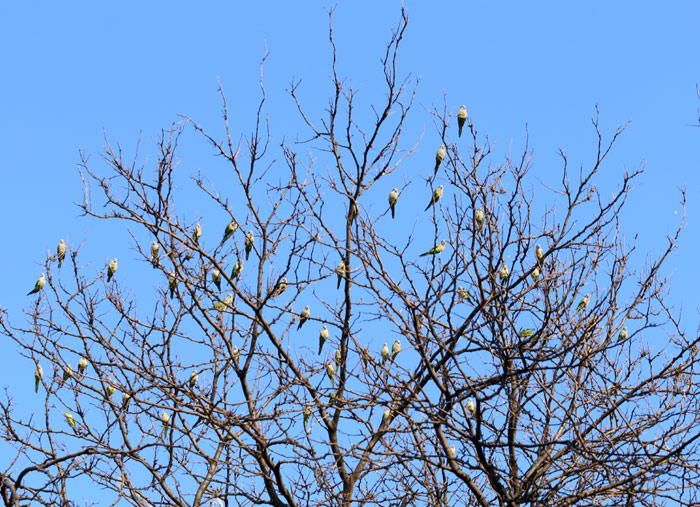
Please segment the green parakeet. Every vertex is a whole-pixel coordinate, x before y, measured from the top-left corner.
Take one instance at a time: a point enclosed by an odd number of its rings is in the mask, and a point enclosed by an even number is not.
[[[235,219],[236,218],[232,218],[232,219],[227,225],[225,229],[224,233],[220,246],[222,246],[229,237],[233,235],[238,228],[238,224]]]
[[[246,235],[245,240],[245,244],[246,260],[250,259],[249,258],[249,255],[254,245],[254,236],[253,231],[249,231]]]
[[[45,276],[42,272],[34,287],[31,291],[26,294],[29,295],[36,293],[40,291],[44,288],[45,284]]]
[[[42,365],[37,364],[37,367],[35,371],[35,393],[38,393],[38,389],[40,384],[43,377],[43,370],[41,366]]]
[[[172,271],[168,276],[169,288],[170,294],[170,298],[173,299],[177,286],[177,280],[175,271]]]
[[[167,434],[169,429],[170,421],[170,416],[164,411],[162,411],[161,417],[162,424],[163,426],[162,435],[164,438]]]
[[[371,360],[371,357],[368,346],[367,346],[361,351],[361,355],[364,367],[366,368],[368,364]]]
[[[131,395],[128,393],[124,392],[122,396],[122,403],[121,407],[123,411],[128,411],[129,404],[131,399]]]
[[[337,289],[339,289],[342,280],[345,276],[346,272],[346,268],[345,261],[341,260],[336,269],[337,279]]]
[[[60,268],[65,257],[67,251],[67,247],[66,244],[63,239],[60,239],[60,241],[58,245],[57,250],[58,267]]]
[[[114,275],[118,267],[117,259],[115,258],[108,264],[107,275],[107,282],[110,282]]]
[[[383,425],[389,418],[391,414],[391,410],[388,406],[384,411],[382,417],[381,424]]]
[[[484,221],[484,213],[482,208],[478,208],[475,213],[474,219],[476,223],[478,231],[482,228]]]
[[[396,339],[392,346],[392,353],[391,357],[392,363],[395,359],[395,358],[401,350],[401,344],[399,339]]]
[[[539,269],[536,266],[532,272],[531,276],[534,282],[537,283],[539,279],[540,275]]]
[[[75,422],[74,417],[71,413],[67,412],[64,415],[67,423],[68,423],[75,433],[77,433],[77,430]]]
[[[436,162],[434,170],[434,174],[437,174],[440,165],[444,159],[446,154],[445,148],[444,145],[441,145],[436,154]]]
[[[199,239],[200,239],[202,235],[202,231],[201,227],[199,223],[197,223],[194,228],[193,230],[192,237],[193,242],[197,247],[199,244]]]
[[[240,354],[239,350],[237,346],[234,346],[232,349],[232,358],[234,362],[235,365],[238,365],[238,361]]]
[[[357,217],[359,213],[359,209],[357,203],[353,200],[350,205],[348,216],[350,223],[352,224]]]
[[[451,459],[454,459],[456,456],[456,449],[455,445],[451,445],[451,446],[449,449],[448,454]]]
[[[63,376],[62,378],[64,384],[68,379],[73,377],[73,371],[70,365],[66,365],[63,369]]]
[[[319,338],[319,349],[318,354],[320,355],[322,351],[323,346],[328,338],[329,337],[329,333],[328,329],[326,325],[324,325],[320,333]]]
[[[443,194],[443,185],[439,185],[437,189],[434,190],[431,199],[425,209],[426,212],[431,206],[432,206],[436,204],[441,198]]]
[[[243,261],[242,259],[238,259],[236,263],[234,265],[232,269],[231,275],[231,279],[234,280],[239,276],[242,270],[243,266]]]
[[[107,384],[105,387],[105,392],[106,398],[110,398],[116,391],[116,388],[110,384]]]
[[[385,342],[381,350],[382,363],[385,364],[388,359],[390,355],[390,352],[387,343]]]
[[[302,311],[300,315],[300,322],[299,322],[297,330],[300,330],[304,323],[306,322],[310,315],[310,309],[309,305],[306,305],[306,306]]]
[[[226,308],[233,308],[233,295],[230,293],[224,298],[223,303]]]
[[[466,108],[463,104],[458,112],[457,118],[458,120],[458,125],[459,131],[458,136],[461,137],[463,127],[467,119],[467,113]]]
[[[585,310],[590,300],[590,294],[586,294],[579,303],[576,310],[575,314],[582,310]]]
[[[304,429],[307,430],[308,422],[312,413],[311,409],[309,406],[305,406],[303,410],[303,419]]]
[[[618,336],[618,341],[623,341],[627,339],[628,337],[628,332],[627,327],[624,327],[620,332]]]
[[[273,290],[271,298],[272,297],[276,297],[282,294],[286,291],[287,287],[287,279],[286,277],[279,281],[278,282]]]
[[[84,357],[80,357],[82,358],[78,361],[78,365],[79,373],[84,374],[86,371],[88,366],[88,362],[86,358]]]
[[[442,253],[443,252],[446,246],[446,240],[443,239],[440,244],[437,245],[430,250],[420,255],[421,256],[433,255]]]
[[[219,291],[221,290],[221,275],[220,271],[216,268],[214,268],[211,272],[211,277],[213,282],[216,286]]]
[[[508,281],[509,277],[509,271],[506,265],[504,263],[498,272],[501,283],[505,283]]]
[[[342,358],[342,354],[340,349],[336,349],[334,356],[334,358],[335,364],[339,366],[341,362]]]
[[[528,329],[522,329],[518,334],[519,337],[523,338],[527,338],[531,337],[534,333],[534,331],[536,330],[527,328]]]
[[[476,412],[476,407],[472,399],[469,399],[467,403],[467,409],[471,417],[474,417]]]
[[[465,301],[470,302],[470,297],[468,291],[461,286],[457,289],[458,298],[458,302],[462,302]]]
[[[190,388],[194,388],[198,380],[198,374],[197,370],[194,370],[191,374],[191,375],[189,379],[189,384]]]
[[[332,385],[332,387],[334,387],[335,367],[330,361],[326,361],[325,367],[327,374],[331,381]]]
[[[392,219],[396,218],[395,217],[395,207],[398,200],[399,194],[398,189],[394,188],[390,193],[388,198],[392,216]]]
[[[157,241],[153,241],[151,247],[151,254],[152,264],[154,268],[157,267],[159,260],[159,255],[160,247]]]
[[[538,243],[537,247],[536,245],[535,254],[538,265],[540,264],[544,256],[544,252],[540,245]]]

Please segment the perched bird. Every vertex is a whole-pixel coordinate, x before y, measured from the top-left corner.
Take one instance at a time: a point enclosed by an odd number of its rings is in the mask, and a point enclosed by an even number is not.
[[[42,272],[34,287],[31,291],[26,294],[30,295],[38,292],[44,288],[45,284],[45,276]]]
[[[88,365],[88,361],[85,357],[81,357],[81,358],[78,362],[78,367],[79,373],[84,374],[87,369]]]
[[[189,379],[189,386],[190,388],[194,388],[198,380],[198,374],[197,370],[194,370],[191,374],[190,378]]]
[[[431,199],[425,209],[426,212],[431,206],[432,206],[440,200],[443,194],[443,185],[439,185],[437,189],[434,190]]]
[[[424,325],[424,316],[419,313],[415,315],[414,322],[416,328],[418,333],[420,333]]]
[[[501,283],[505,283],[508,281],[509,277],[509,271],[506,265],[504,263],[498,272]]]
[[[332,387],[334,387],[335,367],[330,361],[327,361],[325,365],[326,372],[330,379],[332,384]]]
[[[394,188],[390,193],[388,198],[392,216],[392,219],[396,218],[395,217],[395,208],[399,195],[398,189]]]
[[[310,315],[310,309],[309,305],[306,305],[306,306],[302,311],[300,315],[300,321],[297,330],[300,330],[304,323],[306,322]]]
[[[129,404],[131,399],[131,395],[128,393],[124,392],[122,396],[122,403],[121,407],[123,411],[128,411]]]
[[[470,302],[470,297],[468,291],[461,286],[457,289],[458,298],[458,302],[462,302],[465,301]]]
[[[388,406],[384,411],[382,417],[381,424],[383,425],[388,418],[389,418],[391,414],[391,410]]]
[[[232,268],[231,277],[232,280],[236,279],[240,274],[242,270],[243,266],[243,260],[239,258]]]
[[[337,279],[337,288],[339,288],[342,280],[345,276],[346,272],[346,268],[345,261],[341,260],[336,269]]]
[[[618,341],[623,341],[627,339],[628,337],[628,332],[627,327],[624,327],[620,332],[618,336]]]
[[[166,436],[169,429],[170,421],[170,416],[164,411],[162,411],[161,418],[161,419],[163,426],[162,436]]]
[[[233,296],[230,292],[224,299],[223,302],[224,306],[228,308],[233,308]]]
[[[220,246],[222,246],[229,237],[235,233],[235,232],[238,228],[238,224],[235,219],[236,218],[232,218],[232,219],[227,225],[225,229],[224,233]]]
[[[200,239],[202,235],[202,231],[201,227],[199,223],[197,223],[194,228],[192,235],[192,239],[194,244],[197,246],[199,245],[199,239]]]
[[[441,145],[436,154],[436,162],[434,172],[434,174],[437,174],[440,165],[444,159],[446,154],[444,145]]]
[[[246,234],[245,240],[245,244],[246,260],[250,259],[249,258],[249,255],[254,245],[254,235],[252,230]]]
[[[390,355],[390,352],[387,343],[385,342],[381,350],[381,354],[383,365],[387,361]]]
[[[338,365],[339,366],[341,362],[342,358],[341,350],[340,349],[336,349],[334,356],[334,360],[337,366]]]
[[[278,282],[273,290],[271,297],[276,297],[282,294],[286,291],[287,287],[287,279],[286,277],[279,281]]]
[[[463,127],[467,119],[467,113],[466,108],[463,104],[458,112],[457,118],[458,120],[458,125],[459,131],[458,136],[461,137]]]
[[[449,449],[448,453],[450,458],[454,459],[456,456],[456,449],[455,445],[452,445]]]
[[[38,393],[38,389],[40,384],[43,377],[43,370],[40,364],[37,364],[37,367],[35,371],[35,393]]]
[[[320,333],[319,338],[319,349],[318,354],[320,355],[322,351],[323,346],[328,338],[329,337],[329,333],[328,329],[326,325],[324,325]]]
[[[218,290],[221,290],[221,275],[220,271],[216,268],[214,268],[211,272],[211,277],[213,282],[217,287]]]
[[[107,384],[105,387],[105,392],[106,398],[110,398],[116,391],[116,388],[110,384]]]
[[[482,208],[478,208],[475,213],[475,215],[474,219],[477,225],[477,229],[479,230],[482,228],[484,221],[484,213]]]
[[[235,365],[238,365],[238,361],[240,353],[238,347],[236,346],[234,346],[232,350],[232,358],[233,360]]]
[[[64,415],[66,419],[67,424],[68,423],[75,433],[77,433],[76,425],[75,423],[74,416],[70,413],[65,411]]]
[[[151,254],[152,264],[154,268],[157,267],[159,259],[159,255],[160,247],[157,241],[153,241],[151,247]]]
[[[173,271],[168,275],[169,288],[170,294],[170,298],[173,299],[177,286],[177,282],[176,273],[177,272]]]
[[[58,267],[60,268],[64,259],[66,254],[67,248],[66,244],[63,239],[60,239],[60,241],[58,245],[57,250]]]
[[[395,341],[392,346],[392,353],[391,358],[392,362],[393,362],[395,358],[401,350],[401,344],[399,339],[395,340]]]
[[[540,275],[539,269],[536,266],[532,272],[531,276],[534,282],[537,283],[539,279]]]
[[[421,256],[433,255],[441,253],[445,249],[446,245],[446,240],[443,239],[440,244],[437,245],[430,250],[420,255]]]
[[[525,328],[527,329],[522,329],[518,334],[519,337],[524,338],[528,338],[532,336],[535,330],[533,329]]]
[[[586,308],[588,304],[590,299],[590,294],[586,294],[579,303],[576,310],[575,315],[580,311],[585,309]]]
[[[306,431],[308,424],[308,422],[310,418],[312,412],[310,407],[309,406],[305,406],[303,410],[303,420],[304,428]]]
[[[117,259],[115,258],[108,264],[107,277],[107,282],[110,282],[116,271],[118,267]]]
[[[371,356],[369,350],[369,346],[367,346],[361,351],[361,355],[364,367],[366,368],[368,364],[371,360]]]
[[[536,245],[535,254],[538,265],[540,265],[541,262],[544,256],[544,252],[540,245],[538,245],[540,244]]]
[[[359,209],[357,203],[353,200],[350,205],[348,216],[350,223],[352,224],[357,217],[359,213]]]
[[[63,367],[63,372],[62,383],[65,383],[68,379],[73,377],[73,371],[70,365],[65,365],[64,369]]]
[[[476,412],[476,407],[472,399],[469,399],[467,403],[467,409],[471,417],[474,417]]]

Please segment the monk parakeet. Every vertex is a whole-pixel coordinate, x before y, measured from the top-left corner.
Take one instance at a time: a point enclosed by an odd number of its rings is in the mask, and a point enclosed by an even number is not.
[[[173,271],[168,275],[169,288],[170,294],[170,298],[173,299],[177,286],[177,282],[176,273],[177,272]]]
[[[345,260],[341,260],[336,269],[337,277],[337,288],[339,288],[342,280],[345,276],[346,270]]]
[[[475,213],[474,219],[476,223],[478,231],[482,228],[484,221],[484,213],[482,209],[483,208],[478,208]]]
[[[221,275],[220,271],[216,268],[214,268],[211,272],[211,277],[213,282],[217,287],[218,290],[221,290]]]
[[[458,298],[458,302],[462,302],[465,301],[470,302],[470,297],[468,291],[461,286],[457,289]]]
[[[216,302],[213,306],[214,309],[219,311],[220,312],[221,312],[227,308],[232,308],[233,299],[233,295],[229,293],[223,301]]]
[[[160,247],[157,241],[153,241],[151,247],[151,253],[152,263],[153,267],[157,267],[159,259],[159,255]]]
[[[310,315],[310,309],[309,305],[306,305],[306,306],[302,311],[300,315],[300,321],[297,329],[300,330],[303,325],[309,317]]]
[[[67,423],[68,423],[75,433],[77,433],[76,425],[75,422],[74,417],[71,413],[67,412],[64,415]]]
[[[467,119],[467,113],[466,108],[463,104],[458,112],[457,118],[458,120],[458,125],[459,131],[458,136],[461,137],[463,127]]]
[[[322,351],[323,346],[329,336],[329,332],[327,326],[324,325],[320,333],[319,338],[319,349],[318,354],[320,355]]]
[[[450,458],[454,459],[456,456],[456,449],[455,445],[451,445],[448,452]]]
[[[108,275],[107,282],[110,282],[116,271],[118,267],[117,259],[115,258],[108,264],[107,277]]]
[[[310,418],[312,412],[310,407],[309,406],[305,406],[303,410],[303,420],[304,428],[306,431],[308,424],[308,422]]]
[[[38,292],[44,288],[45,284],[45,276],[42,272],[34,287],[31,291],[26,294],[30,295]]]
[[[392,362],[393,362],[395,358],[401,350],[401,344],[399,339],[395,340],[395,341],[392,346],[392,353],[391,358]]]
[[[436,154],[436,162],[434,172],[434,174],[437,174],[440,165],[444,159],[446,154],[444,145],[441,145]]]
[[[123,411],[128,411],[129,404],[131,399],[131,395],[128,393],[124,392],[122,396],[122,403],[121,407]]]
[[[628,336],[628,332],[627,327],[624,327],[620,332],[618,336],[618,341],[622,341],[626,340]]]
[[[116,392],[116,388],[110,384],[107,384],[105,387],[105,394],[107,398],[109,398]]]
[[[387,343],[385,342],[381,350],[381,354],[383,365],[387,361],[390,355],[390,352]]]
[[[40,384],[43,377],[43,370],[41,366],[42,365],[37,364],[37,367],[35,371],[35,393],[38,393],[38,389]]]
[[[544,256],[544,252],[540,245],[536,245],[535,253],[536,259],[539,265]]]
[[[202,231],[201,227],[199,223],[197,223],[194,228],[192,235],[192,239],[194,244],[197,246],[199,245],[199,239],[200,239],[202,235]]]
[[[332,384],[332,387],[334,387],[335,367],[330,361],[327,361],[325,365],[326,372],[330,379]]]
[[[425,209],[426,212],[431,206],[432,206],[440,200],[443,194],[443,185],[439,185],[437,189],[434,190],[431,199]]]
[[[419,313],[415,317],[415,321],[414,321],[417,331],[420,333],[424,325],[424,319],[423,315]]]
[[[389,418],[391,414],[391,410],[388,406],[384,411],[382,417],[381,424],[383,425],[388,418]]]
[[[242,270],[243,266],[243,261],[242,259],[238,259],[236,263],[234,265],[232,269],[231,275],[231,279],[234,280],[239,276]]]
[[[73,371],[70,365],[65,365],[63,369],[63,376],[62,378],[64,384],[68,379],[73,377]]]
[[[57,250],[58,267],[60,268],[64,259],[66,254],[67,248],[66,244],[63,239],[60,239],[60,241],[58,245]]]
[[[522,329],[518,334],[519,337],[523,338],[527,338],[531,337],[534,333],[535,330],[533,329],[525,328],[527,329]]]
[[[191,374],[189,381],[189,384],[190,388],[194,388],[198,380],[198,374],[197,370],[194,370]]]
[[[161,418],[161,419],[163,426],[162,436],[164,437],[166,436],[169,429],[170,421],[170,416],[164,411],[162,411]]]
[[[471,417],[474,417],[476,412],[476,407],[472,399],[469,399],[467,403],[467,409]]]
[[[506,265],[504,263],[498,272],[501,283],[505,283],[508,281],[509,277],[509,271]]]
[[[249,255],[254,245],[254,236],[253,231],[249,231],[246,235],[245,240],[245,244],[246,260],[250,259],[249,258]]]
[[[88,360],[84,357],[80,357],[82,358],[78,361],[78,365],[79,373],[84,374],[87,369],[88,365]]]
[[[357,217],[359,213],[359,209],[357,203],[353,200],[350,205],[349,211],[348,215],[350,223],[352,224]]]
[[[537,283],[539,279],[540,275],[539,269],[536,266],[532,272],[531,276],[534,282]]]
[[[224,233],[220,246],[222,246],[229,237],[234,234],[237,229],[238,229],[238,225],[235,219],[232,219],[227,225],[225,229]]]
[[[272,297],[276,297],[282,294],[286,291],[287,287],[287,278],[285,277],[277,283],[272,293]]]
[[[579,303],[576,310],[575,314],[576,314],[583,309],[584,311],[588,304],[590,299],[590,295],[586,294]]]
[[[341,350],[340,349],[336,349],[334,356],[334,360],[337,366],[338,365],[339,366],[341,362],[342,358]]]
[[[390,193],[388,198],[392,216],[392,219],[395,218],[395,208],[399,195],[398,189],[394,188]]]
[[[361,355],[364,366],[366,368],[368,364],[371,361],[371,357],[368,346],[367,346],[361,351]]]
[[[442,253],[443,252],[446,246],[446,240],[443,239],[440,244],[437,245],[430,250],[420,255],[421,256],[433,255]]]
[[[236,346],[235,345],[232,349],[232,358],[235,364],[238,365],[238,361],[240,353],[238,347]]]

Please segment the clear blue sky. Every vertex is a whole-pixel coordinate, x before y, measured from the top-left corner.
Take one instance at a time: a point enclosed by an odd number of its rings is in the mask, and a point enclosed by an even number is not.
[[[116,237],[96,221],[78,217],[82,189],[76,168],[81,148],[98,164],[105,134],[131,154],[141,133],[143,154],[154,150],[153,140],[182,113],[219,132],[221,104],[216,90],[219,77],[242,132],[250,131],[253,108],[257,105],[259,62],[266,46],[270,54],[264,73],[274,139],[295,139],[300,124],[285,90],[292,78],[302,79],[301,95],[312,111],[324,108],[330,88],[327,2],[5,2],[0,8],[0,115],[0,213],[4,243],[0,256],[0,303],[19,324],[22,305],[31,302],[25,295],[37,279],[47,250],[54,251],[60,237],[74,245],[83,241],[98,268],[113,257],[134,258],[125,234]],[[625,211],[623,229],[628,238],[638,233],[640,249],[654,255],[681,218],[679,186],[688,191],[687,225],[678,250],[665,267],[672,280],[672,301],[685,309],[685,328],[693,334],[697,321],[697,260],[700,136],[697,110],[700,106],[694,87],[700,80],[697,26],[700,4],[688,1],[670,5],[647,1],[530,2],[406,1],[410,23],[402,55],[401,70],[421,77],[413,119],[422,142],[412,162],[433,163],[437,137],[432,120],[422,107],[442,106],[443,91],[455,111],[463,103],[500,155],[522,148],[527,124],[535,171],[545,183],[560,176],[558,147],[567,152],[572,169],[592,161],[595,140],[590,121],[598,104],[604,133],[612,134],[619,123],[631,122],[601,177],[612,186],[625,170],[647,165]],[[349,76],[366,101],[381,78],[379,59],[390,28],[398,23],[399,1],[340,1],[334,16],[341,75]],[[32,366],[17,362],[13,344],[0,344],[1,385],[7,385],[14,369],[22,365],[22,389],[31,388]],[[212,152],[201,143],[184,143],[182,170],[191,174],[213,163]]]

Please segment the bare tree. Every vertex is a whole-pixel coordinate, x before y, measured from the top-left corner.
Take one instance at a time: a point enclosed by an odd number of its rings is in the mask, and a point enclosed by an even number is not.
[[[1,493],[4,505],[73,505],[87,482],[100,488],[104,504],[133,505],[473,505],[697,505],[699,480],[698,338],[688,338],[665,300],[668,289],[661,267],[675,247],[682,223],[659,256],[635,267],[635,247],[620,234],[620,212],[639,170],[621,175],[618,188],[606,198],[595,183],[623,126],[607,138],[593,119],[597,140],[592,164],[572,172],[562,151],[561,181],[544,185],[530,174],[530,149],[496,162],[487,139],[444,98],[444,108],[429,110],[445,148],[443,158],[423,173],[426,184],[409,181],[392,193],[400,169],[414,155],[417,139],[404,144],[404,131],[418,81],[397,76],[397,59],[408,21],[404,11],[382,57],[385,100],[371,109],[372,121],[355,109],[355,90],[338,74],[332,29],[332,94],[324,116],[314,119],[298,98],[298,82],[288,89],[308,130],[297,141],[276,146],[270,136],[261,68],[261,97],[251,133],[236,138],[222,89],[225,135],[219,139],[189,117],[161,134],[154,161],[130,160],[108,142],[98,169],[83,155],[79,171],[85,187],[84,215],[128,228],[145,277],[155,270],[162,284],[157,296],[130,287],[115,264],[94,270],[72,244],[61,269],[55,256],[45,262],[46,284],[26,311],[27,323],[19,326],[2,313],[1,332],[17,343],[20,355],[43,367],[36,375],[41,405],[25,418],[10,394],[1,402],[4,445]],[[176,169],[178,139],[191,125],[227,164],[226,175],[198,174],[186,181]],[[180,187],[189,185],[220,217],[191,216]],[[410,198],[416,188],[429,202],[426,212]],[[408,237],[396,223],[412,220],[416,221]],[[458,137],[457,121],[464,121],[464,137]]]

